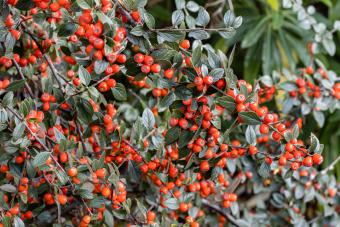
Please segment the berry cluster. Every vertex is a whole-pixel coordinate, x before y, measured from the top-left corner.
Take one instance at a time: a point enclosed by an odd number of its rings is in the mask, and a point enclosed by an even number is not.
[[[8,1],[9,12],[4,21],[7,35],[14,38],[13,55],[0,56],[0,70],[11,76],[0,81],[1,96],[1,148],[0,173],[0,201],[5,201],[0,208],[0,226],[23,221],[29,223],[42,222],[47,225],[57,221],[62,225],[60,216],[66,217],[74,226],[104,225],[113,226],[113,218],[118,223],[140,225],[147,224],[205,226],[211,218],[221,227],[227,222],[237,222],[225,212],[229,208],[235,216],[239,200],[257,193],[252,185],[267,187],[273,182],[278,185],[271,187],[271,195],[285,189],[283,177],[290,171],[321,193],[327,188],[326,196],[333,198],[337,195],[337,188],[324,182],[317,184],[315,167],[324,161],[321,155],[322,147],[313,134],[310,141],[303,140],[304,115],[283,113],[267,103],[276,97],[277,92],[283,89],[289,97],[311,105],[315,109],[321,109],[313,101],[330,97],[338,106],[340,87],[333,74],[320,69],[315,72],[312,67],[308,67],[290,81],[275,84],[271,78],[260,79],[260,83],[252,83],[237,79],[230,68],[231,62],[225,63],[223,53],[216,54],[213,49],[177,31],[154,30],[154,22],[141,3],[138,7],[128,6],[105,0],[92,2],[61,0],[56,1],[34,0],[28,10],[21,10],[18,1]],[[281,205],[290,209],[299,210],[290,197],[288,202]],[[49,214],[50,220],[42,217],[45,211]],[[205,15],[203,6],[198,15]],[[21,76],[21,80],[16,79],[17,74]],[[250,213],[258,212],[254,208]]]

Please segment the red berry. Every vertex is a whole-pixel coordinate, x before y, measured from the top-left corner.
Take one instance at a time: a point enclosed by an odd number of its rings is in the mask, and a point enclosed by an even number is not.
[[[150,72],[150,66],[148,65],[142,65],[141,67],[141,71],[146,74]]]
[[[319,165],[323,162],[323,157],[319,154],[317,153],[312,156],[313,162],[314,164]]]
[[[272,114],[266,114],[264,118],[264,122],[265,124],[269,124],[273,122],[274,120],[274,115]]]
[[[182,40],[180,43],[180,45],[183,49],[187,49],[190,48],[190,41],[185,39],[186,40]]]
[[[313,161],[312,157],[308,156],[304,158],[302,163],[303,163],[304,166],[311,167],[313,165]]]
[[[286,166],[287,162],[287,160],[285,156],[281,156],[279,159],[278,164],[281,166]]]
[[[174,74],[174,70],[172,69],[168,69],[164,71],[164,77],[168,79],[169,79],[173,78]]]
[[[241,94],[239,94],[238,96],[237,94],[235,101],[238,103],[243,103],[246,99],[245,95]]]
[[[259,128],[261,134],[268,134],[269,130],[269,126],[265,124],[261,124],[260,126],[260,130]]]
[[[138,53],[134,55],[134,61],[137,63],[142,63],[144,60],[144,55],[140,53]]]
[[[213,82],[213,77],[211,76],[207,76],[203,78],[203,80],[204,84],[211,85]]]
[[[143,60],[144,64],[145,64],[149,66],[151,66],[154,62],[154,60],[152,56],[146,55],[144,57],[144,62]]]
[[[208,161],[202,161],[200,164],[200,170],[203,172],[205,172],[209,170],[210,168]]]
[[[153,66],[152,64],[150,68],[153,73],[159,73],[161,70],[161,66],[158,64],[153,64]]]
[[[104,43],[103,39],[98,38],[96,39],[95,40],[93,44],[93,45],[96,49],[100,49],[100,50],[104,48],[105,43]]]

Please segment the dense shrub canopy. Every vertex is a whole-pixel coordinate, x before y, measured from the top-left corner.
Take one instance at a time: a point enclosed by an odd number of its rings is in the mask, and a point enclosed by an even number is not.
[[[332,35],[339,29],[338,22],[331,29],[314,27],[321,26],[299,2],[283,1],[284,6],[293,8],[288,17],[297,17],[307,29],[316,37],[305,50],[309,55],[308,64],[295,70],[273,68],[269,59],[263,59],[265,76],[249,81],[238,78],[231,66],[240,62],[234,57],[239,48],[235,45],[228,53],[215,49],[208,41],[212,34],[218,34],[224,39],[231,39],[242,27],[243,18],[235,15],[231,0],[221,22],[215,27],[209,27],[211,17],[205,8],[192,1],[175,0],[176,9],[172,14],[170,27],[158,28],[155,19],[145,8],[147,0],[57,0],[1,0],[0,47],[0,226],[50,225],[91,226],[113,226],[117,224],[171,226],[278,226],[289,225],[302,226],[315,225],[335,226],[339,221],[339,194],[335,176],[329,173],[340,158],[335,159],[324,168],[320,168],[324,146],[308,128],[308,119],[313,118],[321,128],[329,114],[340,108],[340,88],[339,77],[314,56],[317,51],[332,55],[336,53]],[[244,48],[251,46],[256,42],[248,35],[243,41]],[[270,43],[263,46],[262,52],[277,51]]]

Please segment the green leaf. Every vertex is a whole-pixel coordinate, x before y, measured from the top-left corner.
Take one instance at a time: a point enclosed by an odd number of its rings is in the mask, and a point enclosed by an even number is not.
[[[186,100],[192,97],[192,91],[186,87],[184,86],[177,86],[175,89],[175,93],[177,98],[181,100]]]
[[[26,126],[25,127],[25,122],[21,122],[17,125],[16,126],[13,131],[13,139],[16,140],[22,137],[24,133]]]
[[[20,0],[16,3],[15,8],[16,8],[20,10],[28,11],[28,10],[32,9],[35,5],[33,1],[31,0]]]
[[[165,200],[163,204],[168,208],[172,210],[177,210],[179,207],[179,201],[175,198],[170,198],[166,200]]]
[[[80,99],[76,106],[77,108],[77,112],[80,119],[81,120],[87,123],[90,123],[92,119],[94,112],[92,105],[85,99]]]
[[[189,1],[186,5],[186,7],[189,11],[193,12],[197,12],[200,8],[200,7],[197,3],[193,1]]]
[[[228,96],[221,96],[216,99],[216,103],[219,105],[220,105],[225,108],[230,112],[233,112],[235,110],[236,106],[235,101],[232,97]]]
[[[319,153],[320,147],[320,143],[318,138],[312,133],[311,135],[311,139],[310,146],[308,149],[311,153]]]
[[[270,175],[270,170],[271,172],[270,168],[269,164],[268,164],[264,161],[263,161],[258,172],[260,176],[264,178],[268,178]]]
[[[224,75],[224,69],[222,68],[215,68],[210,72],[210,76],[214,77],[213,78],[214,83],[215,82],[222,78]]]
[[[250,125],[256,125],[261,124],[261,120],[256,113],[252,111],[247,111],[249,112],[240,112],[239,115],[241,119],[242,119],[245,124]]]
[[[242,25],[243,21],[243,18],[241,16],[237,16],[239,17],[236,17],[233,23],[233,27],[232,25],[233,28],[238,28]]]
[[[294,195],[296,199],[300,199],[303,198],[305,189],[302,185],[298,184],[295,188],[294,193]]]
[[[13,48],[16,42],[16,40],[11,33],[7,33],[5,40],[5,45],[6,53],[11,53],[13,50]]]
[[[14,96],[13,92],[8,92],[2,99],[2,105],[5,107],[10,106],[13,101]]]
[[[185,8],[185,0],[175,0],[176,7],[177,9],[181,9]]]
[[[290,92],[298,89],[297,88],[297,87],[295,83],[288,81],[286,81],[281,83],[280,82],[279,87],[288,92]]]
[[[154,128],[155,122],[155,120],[153,112],[148,108],[147,108],[143,111],[142,118],[142,122],[146,128],[150,130]]]
[[[20,112],[23,113],[24,117],[25,116],[29,113],[30,110],[34,108],[34,103],[32,99],[28,98],[29,99],[26,99],[22,102],[21,103],[19,107]]]
[[[197,30],[195,31],[189,32],[188,37],[194,38],[194,39],[198,40],[202,40],[210,38],[210,37],[209,33],[203,30]]]
[[[114,20],[109,18],[108,16],[101,12],[98,12],[96,13],[98,17],[102,22],[102,23],[110,25],[113,25]]]
[[[34,169],[32,160],[27,160],[26,165],[26,170],[29,178],[34,178],[36,173],[35,169]]]
[[[293,128],[292,135],[294,139],[298,138],[299,134],[299,128],[298,124],[295,124]]]
[[[4,216],[6,217],[3,217],[2,221],[4,225],[4,227],[12,227],[11,221],[10,217]]]
[[[91,80],[91,76],[89,72],[81,65],[80,64],[78,72],[79,78],[82,84],[87,85],[85,86],[89,85],[89,84]]]
[[[127,95],[126,90],[123,84],[119,83],[117,83],[115,87],[111,89],[113,94],[114,98],[119,101],[123,101],[127,99]]]
[[[7,112],[4,108],[0,108],[0,123],[5,124],[6,124],[7,120],[8,120],[8,116]]]
[[[0,186],[0,190],[7,192],[12,193],[16,192],[17,188],[14,186],[10,184],[4,184]]]
[[[77,27],[78,27],[76,23],[67,22],[69,23],[64,23],[59,27],[58,36],[63,37],[68,37],[74,34],[74,33],[77,29]]]
[[[173,143],[177,140],[178,140],[180,133],[180,129],[177,125],[176,127],[173,127],[168,130],[165,136],[165,141],[166,145],[169,145]]]
[[[199,44],[193,51],[191,60],[193,65],[195,66],[199,66],[200,62],[201,62],[202,52],[202,48]]]
[[[80,8],[85,9],[91,9],[91,6],[84,0],[76,0],[77,3]]]
[[[184,39],[184,33],[177,31],[169,31],[165,32],[165,31],[163,32],[159,32],[157,33],[160,38],[165,41],[174,42]]]
[[[221,66],[220,59],[218,55],[214,52],[212,50],[208,49],[207,52],[208,50],[208,60],[210,67],[214,69],[215,68],[220,68]]]
[[[184,20],[185,17],[183,11],[181,10],[177,10],[173,12],[172,15],[172,22],[173,26],[177,26],[181,24]]]
[[[196,22],[195,18],[188,14],[188,15],[185,16],[185,21],[189,29],[190,28],[195,28],[195,24]]]
[[[142,36],[144,32],[143,27],[141,25],[137,25],[137,26],[131,29],[130,33],[135,36]]]
[[[50,152],[41,152],[39,153],[34,157],[33,164],[34,167],[38,167],[44,165],[50,156]]]
[[[56,140],[59,144],[61,140],[66,140],[66,138],[63,133],[59,131],[59,128],[58,130],[55,126],[54,129],[54,135],[56,139]]]
[[[256,145],[256,135],[255,131],[252,126],[248,126],[245,133],[246,140],[249,144],[254,145]]]
[[[242,227],[251,227],[252,225],[247,221],[243,219],[237,219],[236,222],[237,226]]]
[[[258,42],[261,37],[264,33],[268,27],[264,24],[268,22],[269,17],[264,17],[258,22],[257,22],[255,27],[254,27],[249,31],[247,33],[243,39],[241,44],[242,48],[247,48],[253,45]]]
[[[261,83],[268,87],[272,87],[273,86],[273,82],[272,78],[268,75],[265,75],[261,77],[260,80]]]
[[[154,29],[155,27],[155,21],[154,17],[150,14],[146,12],[145,12],[141,15],[143,15],[143,19],[145,23],[149,29]]]
[[[167,95],[160,101],[159,106],[160,112],[162,112],[172,104],[175,100],[175,96],[174,92],[171,92]]]
[[[317,123],[320,128],[324,125],[325,121],[325,116],[321,111],[313,110],[313,116]]]
[[[210,20],[210,16],[208,12],[202,7],[200,7],[197,18],[196,19],[196,23],[197,25],[205,27],[209,22]]]
[[[102,60],[98,61],[95,61],[94,68],[94,70],[96,74],[100,74],[103,73],[108,66],[110,64],[106,61]]]
[[[289,62],[289,66],[293,69],[295,69],[296,65],[296,63],[293,57],[291,48],[288,45],[286,37],[282,29],[280,29],[278,30],[279,36],[279,38],[283,47],[285,53]]]
[[[61,185],[65,185],[67,183],[68,179],[68,176],[65,174],[66,173],[58,169],[57,170],[56,168],[55,173]]]
[[[232,25],[235,19],[235,15],[234,14],[231,10],[227,10],[224,15],[223,20],[224,24],[228,27],[232,27]]]
[[[7,88],[5,89],[8,91],[17,91],[22,90],[23,86],[24,88],[25,80],[14,80],[16,81],[11,82]]]
[[[262,60],[262,69],[265,74],[270,74],[271,70],[271,66],[273,62],[272,53],[273,55],[273,47],[272,43],[273,41],[272,32],[272,28],[268,29],[263,43]]]
[[[322,40],[322,44],[325,49],[328,53],[329,55],[333,56],[335,54],[336,48],[335,43],[332,38],[323,38]]]
[[[180,135],[178,142],[179,149],[180,148],[182,148],[186,146],[192,139],[194,135],[194,133],[189,131],[184,130],[184,131],[181,132]]]
[[[107,209],[105,209],[104,214],[104,218],[105,222],[107,225],[108,226],[114,226],[114,219],[112,213]]]
[[[152,57],[156,60],[171,60],[171,58],[173,58],[177,52],[178,51],[176,51],[172,49],[162,48],[163,49],[158,49],[152,52]]]
[[[17,216],[15,216],[13,221],[14,227],[25,227],[25,225],[21,218]]]

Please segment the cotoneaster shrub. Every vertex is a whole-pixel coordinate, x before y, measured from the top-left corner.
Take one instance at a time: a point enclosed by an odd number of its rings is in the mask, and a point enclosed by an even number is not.
[[[155,20],[144,8],[147,2],[142,0],[111,1],[59,0],[1,0],[0,92],[1,96],[0,117],[0,226],[45,226],[53,224],[57,226],[149,225],[162,226],[279,226],[287,225],[304,226],[335,226],[339,221],[339,199],[338,186],[333,176],[327,174],[340,158],[319,172],[318,167],[323,161],[322,154],[323,147],[315,135],[305,135],[304,130],[308,116],[312,115],[321,126],[324,122],[323,111],[333,111],[339,107],[340,89],[339,77],[316,62],[296,72],[273,73],[251,83],[238,79],[230,67],[237,47],[227,56],[203,41],[216,31],[225,38],[230,38],[242,23],[242,17],[235,17],[232,11],[226,11],[222,27],[208,28],[210,17],[205,9],[194,2],[176,1],[177,10],[172,14],[172,28],[155,28]],[[279,93],[285,100],[283,106],[273,99]]]

